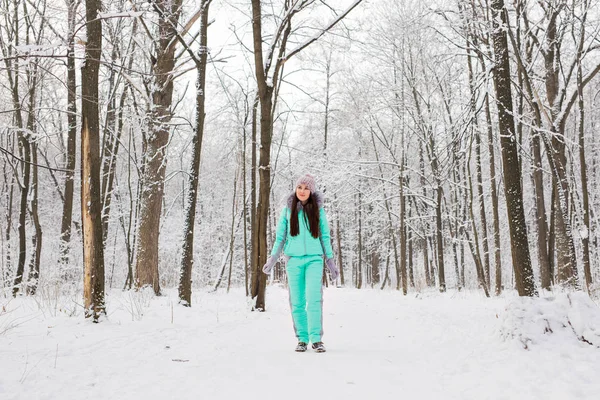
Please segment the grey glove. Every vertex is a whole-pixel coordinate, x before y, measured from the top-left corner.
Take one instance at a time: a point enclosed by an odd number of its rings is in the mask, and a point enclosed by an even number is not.
[[[337,267],[333,258],[328,258],[326,261],[326,265],[331,277],[331,281],[335,281],[339,275],[339,271]]]
[[[267,260],[265,264],[262,269],[265,274],[270,274],[276,262],[278,257],[270,256]]]

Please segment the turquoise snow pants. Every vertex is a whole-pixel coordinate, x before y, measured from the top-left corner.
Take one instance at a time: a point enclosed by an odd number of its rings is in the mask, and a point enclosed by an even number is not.
[[[323,264],[322,256],[310,256],[292,257],[288,260],[286,268],[287,270],[291,310],[296,336],[298,340],[306,343],[312,342],[313,343],[320,342],[323,333],[322,326],[322,286]]]

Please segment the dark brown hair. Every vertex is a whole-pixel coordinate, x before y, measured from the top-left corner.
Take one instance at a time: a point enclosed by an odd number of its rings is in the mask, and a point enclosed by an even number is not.
[[[311,193],[305,205],[303,205],[304,215],[305,220],[307,221],[310,228],[311,235],[315,238],[319,238],[320,233],[319,222],[319,207],[314,196]],[[299,233],[298,203],[301,201],[295,195],[291,207],[291,211],[290,230],[291,236],[297,236]]]

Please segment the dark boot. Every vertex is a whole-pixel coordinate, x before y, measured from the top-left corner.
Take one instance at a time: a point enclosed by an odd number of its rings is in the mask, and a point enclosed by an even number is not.
[[[305,352],[307,349],[307,343],[303,342],[298,342],[298,343],[295,349],[296,352]]]
[[[325,347],[323,343],[324,342],[315,342],[317,343],[313,343],[312,346],[313,350],[314,350],[319,353],[327,352],[326,351]]]

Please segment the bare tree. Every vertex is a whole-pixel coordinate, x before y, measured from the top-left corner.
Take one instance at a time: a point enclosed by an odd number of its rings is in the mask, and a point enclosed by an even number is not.
[[[173,70],[175,63],[174,53],[178,42],[177,23],[180,17],[182,0],[157,0],[153,5],[154,10],[158,15],[158,37],[155,48],[156,54],[150,55],[153,60],[151,89],[150,126],[145,146],[145,162],[142,179],[142,190],[140,196],[140,213],[136,255],[135,286],[139,288],[151,285],[156,295],[160,294],[160,284],[158,264],[158,244],[164,192],[164,180],[167,161],[166,152],[171,128],[169,124],[172,118],[173,76]]]
[[[276,107],[282,69],[285,62],[308,46],[333,27],[362,1],[357,0],[343,13],[338,16],[315,36],[290,51],[286,49],[292,29],[292,20],[295,15],[312,4],[312,0],[286,0],[284,6],[280,20],[277,25],[269,47],[266,54],[263,54],[263,40],[262,23],[263,19],[262,6],[260,0],[252,0],[252,12],[253,44],[255,68],[260,106],[260,137],[259,188],[258,202],[256,210],[257,222],[253,231],[253,251],[251,292],[252,298],[256,298],[254,309],[265,311],[265,301],[266,275],[260,271],[267,258],[267,232],[268,214],[270,207],[271,172],[270,157],[273,128],[273,115]]]
[[[196,93],[196,118],[192,143],[192,162],[188,182],[188,188],[184,229],[184,238],[179,287],[179,294],[180,302],[187,306],[191,306],[191,293],[193,258],[193,243],[199,173],[202,144],[204,131],[206,88],[206,68],[208,56],[207,38],[209,6],[212,0],[202,0],[198,14],[200,21],[200,46],[197,56],[188,48],[191,57],[195,64],[197,70]]]
[[[529,252],[526,222],[523,207],[522,191],[520,178],[521,174],[518,158],[517,140],[514,129],[513,106],[512,99],[507,34],[504,27],[508,26],[508,17],[504,4],[504,0],[492,0],[493,29],[491,35],[495,55],[494,78],[498,110],[498,120],[502,153],[505,195],[507,206],[509,226],[510,230],[512,259],[517,289],[520,296],[533,296],[537,294],[533,274]]]
[[[26,245],[26,224],[28,197],[30,186],[31,154],[29,138],[23,118],[20,91],[20,63],[18,58],[16,58],[16,51],[14,46],[8,46],[2,41],[2,48],[6,70],[8,83],[10,90],[17,136],[20,160],[20,168],[21,178],[16,176],[20,189],[19,223],[18,228],[19,251],[16,274],[14,278],[13,287],[13,296],[17,295],[24,276],[27,250]],[[21,45],[20,33],[21,29],[20,24],[21,19],[19,11],[19,3],[13,2],[13,7],[12,14],[7,12],[6,24],[5,29],[7,29],[8,41],[17,45]],[[0,35],[0,40],[3,40],[4,35]]]
[[[86,0],[86,15],[87,41],[85,49],[85,61],[81,69],[82,91],[81,156],[81,207],[83,234],[84,272],[84,304],[86,317],[93,317],[94,322],[98,322],[100,315],[106,313],[104,298],[104,253],[102,229],[102,205],[100,181],[100,150],[99,97],[99,71],[102,48],[102,20],[98,18],[98,13],[101,8],[101,0]]]
[[[67,80],[67,150],[65,156],[65,167],[66,171],[64,191],[64,196],[61,225],[60,248],[60,257],[59,264],[63,270],[63,278],[68,279],[68,275],[65,270],[67,265],[71,238],[72,220],[74,189],[74,178],[76,159],[77,112],[76,97],[76,89],[75,46],[75,32],[77,13],[77,7],[81,2],[78,0],[70,0],[67,4],[68,12],[67,16],[68,26]]]

